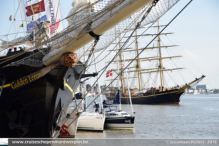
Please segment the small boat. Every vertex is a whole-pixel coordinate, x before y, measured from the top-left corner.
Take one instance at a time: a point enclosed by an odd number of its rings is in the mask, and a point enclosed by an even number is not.
[[[105,116],[104,114],[97,113],[87,112],[83,112],[80,117],[79,119],[78,130],[90,131],[94,131],[103,132],[104,128]]]
[[[103,108],[102,103],[102,98],[100,94],[101,108],[101,112],[100,113],[98,109],[98,112],[87,112],[87,111],[82,113],[79,119],[78,130],[90,131],[94,131],[103,132],[104,128],[105,119],[105,115],[104,111],[102,111]],[[97,86],[98,92],[102,93],[99,85],[98,75],[95,77],[97,77],[98,87]],[[98,68],[96,63],[96,59],[95,59],[94,60],[96,72],[98,71]],[[94,108],[98,108],[100,107],[99,104],[95,104],[96,107]],[[81,98],[82,100],[82,94],[80,94],[78,98]],[[92,92],[93,96],[95,96],[95,92]],[[86,101],[86,104],[87,104],[87,96],[85,97]],[[94,53],[94,59],[95,57],[95,55]],[[87,108],[87,105],[84,105],[86,106]]]
[[[127,113],[127,112],[120,110],[119,110],[118,106],[114,105],[105,105],[104,108],[106,113],[105,116],[106,114],[105,123],[105,128],[119,129],[123,129],[123,128],[125,129],[134,128],[134,124],[135,116],[132,116]]]
[[[78,130],[89,131],[94,131],[103,132],[104,129],[105,115],[101,110],[100,114],[99,112],[91,112],[85,111],[87,112],[84,112],[80,115],[78,125]],[[82,96],[82,94],[76,94],[77,101],[79,99],[83,99]],[[99,104],[97,104],[98,106],[99,109]],[[87,99],[86,96],[85,98]]]
[[[126,112],[121,110],[121,93],[119,89],[116,96],[113,100],[104,100],[103,104],[104,104],[103,108],[104,108],[106,118],[105,119],[105,128],[120,129],[125,129],[134,128],[134,123],[135,117],[134,115],[130,115]],[[131,105],[132,113],[135,114],[135,112],[133,112],[132,105],[133,104],[129,104]],[[120,104],[120,108],[117,106],[112,104]]]

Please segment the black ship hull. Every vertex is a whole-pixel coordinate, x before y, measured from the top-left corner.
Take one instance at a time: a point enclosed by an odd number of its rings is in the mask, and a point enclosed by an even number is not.
[[[134,123],[135,117],[131,117],[133,116],[129,117],[106,117],[105,120],[104,128],[117,129],[123,129],[132,128],[134,127]]]
[[[141,94],[138,96],[131,97],[132,103],[133,104],[179,104],[180,100],[180,96],[184,93],[184,89],[182,87],[181,89],[169,90],[171,91],[155,92],[153,95],[152,93],[146,94]],[[130,103],[129,101],[129,97],[123,97],[122,95],[121,100],[121,104],[126,104]],[[107,94],[106,93],[106,98],[109,99],[113,99],[116,97],[114,96]]]
[[[42,77],[38,78],[35,75],[33,78],[29,76],[35,72],[45,68],[45,66],[39,67],[32,67],[25,65],[21,65],[19,66],[13,66],[0,69],[0,74],[4,76],[6,80],[6,82],[1,94],[0,111],[0,138],[7,137],[7,138],[14,137],[53,137],[65,121],[66,113],[68,107],[74,96],[74,92],[79,84],[79,74],[83,71],[84,65],[77,65],[74,67],[66,67],[59,65],[54,68]],[[26,81],[21,79],[26,76],[28,81],[33,81],[25,85]]]

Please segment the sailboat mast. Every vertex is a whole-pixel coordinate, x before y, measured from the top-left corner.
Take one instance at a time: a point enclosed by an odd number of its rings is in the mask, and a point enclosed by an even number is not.
[[[130,104],[131,110],[132,115],[133,114],[133,110],[132,103],[130,90],[129,85],[128,73],[127,72],[128,69],[125,70],[126,75],[127,87],[128,92],[129,96]],[[124,66],[126,64],[125,60],[125,56],[123,56],[124,58]],[[121,106],[121,103],[120,104]]]
[[[122,73],[121,72],[121,76],[120,81],[121,79],[122,92],[123,94],[125,92],[124,85],[124,80],[123,82],[124,75],[122,71],[123,71],[122,66],[122,61],[121,64],[121,69],[120,69]],[[120,50],[119,57],[120,55],[120,60],[122,60],[122,55]],[[119,44],[119,46],[120,46],[120,45]]]
[[[164,87],[163,80],[163,74],[162,67],[163,69],[162,60],[161,49],[160,45],[161,47],[160,43],[161,39],[160,41],[160,35],[158,36],[158,40],[159,54],[159,63],[160,77],[161,87]],[[158,24],[158,35],[160,33],[159,20],[159,18],[157,22]]]
[[[101,92],[99,80],[98,75],[96,77],[97,79],[98,87],[97,87],[99,91],[98,95],[100,93],[101,109],[102,108],[103,109],[102,97]],[[98,73],[97,63],[96,62],[95,53],[93,53],[94,57],[94,61],[95,67],[96,72]]]
[[[85,79],[84,85],[85,85],[84,89],[85,89],[84,95],[85,103],[85,108],[86,106],[87,108],[87,97],[85,95],[87,94],[85,93],[89,91],[87,91],[86,81]],[[85,57],[84,55],[83,59],[84,57],[84,64],[86,62]],[[85,47],[83,47],[83,51],[85,51]],[[85,109],[85,113],[86,111],[86,107]]]
[[[139,90],[140,91],[142,91],[141,82],[141,78],[140,69],[141,67],[140,66],[140,62],[139,55],[137,59],[136,58],[137,64],[136,68],[137,66],[138,76]],[[136,48],[137,54],[139,54],[138,45],[138,39],[137,34],[137,30],[135,31],[136,35]]]
[[[119,56],[117,56],[117,71],[119,74]],[[116,31],[116,26],[115,28],[115,35],[116,41],[115,39],[116,42],[115,42],[117,45],[117,40],[116,35],[117,34]],[[120,90],[119,81],[118,79],[118,90]],[[119,110],[121,110],[121,102],[119,105]],[[117,49],[117,46],[116,47]]]

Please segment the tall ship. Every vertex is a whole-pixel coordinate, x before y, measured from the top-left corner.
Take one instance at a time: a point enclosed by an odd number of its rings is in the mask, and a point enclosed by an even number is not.
[[[164,57],[164,51],[178,46],[174,45],[161,45],[161,35],[169,35],[173,33],[160,33],[160,29],[166,25],[159,26],[159,19],[156,26],[151,26],[151,28],[155,28],[158,30],[154,33],[150,34],[146,33],[139,35],[136,29],[135,35],[133,35],[134,39],[135,47],[131,48],[124,48],[123,54],[122,52],[117,59],[113,61],[117,65],[117,69],[108,70],[108,74],[110,71],[112,75],[113,72],[118,73],[119,71],[123,71],[117,80],[121,86],[122,96],[121,100],[122,104],[129,104],[128,95],[128,91],[127,82],[131,82],[132,86],[131,91],[131,98],[133,104],[179,104],[181,95],[185,92],[186,89],[196,85],[206,76],[202,75],[200,78],[196,78],[192,81],[180,86],[174,80],[171,76],[172,72],[185,69],[186,68],[173,67],[167,68],[163,62],[163,60],[173,60],[173,64],[175,65],[174,60],[176,58],[183,57],[179,55],[175,56],[170,56],[170,52],[169,54],[168,50]],[[127,72],[132,75],[129,79],[129,81],[124,80],[126,79],[123,69],[126,65],[128,61],[129,62],[134,58],[125,58],[125,56],[129,56],[129,54],[137,54],[143,49],[139,47],[139,43],[138,39],[140,36],[143,37],[155,36],[158,35],[156,43],[149,47],[145,49],[145,53],[141,57],[137,57],[131,67],[126,68]],[[113,87],[109,87],[105,95],[107,99],[113,99],[116,94],[116,90],[118,90]],[[168,86],[167,76],[170,76],[171,80],[175,82],[175,86],[169,87]],[[121,46],[124,40],[120,38],[117,42]],[[153,54],[156,56],[148,56],[148,54]],[[150,64],[150,66],[145,68],[146,64]],[[155,53],[151,52],[151,50],[155,50]],[[110,81],[113,79],[108,79],[105,81]],[[168,71],[170,73],[163,74]],[[114,69],[116,65],[113,67]]]
[[[78,119],[84,110],[78,110],[78,104],[73,96],[80,82],[82,82],[98,74],[85,74],[85,72],[92,64],[91,55],[100,51],[105,52],[105,50],[119,35],[112,35],[115,26],[120,26],[120,31],[124,32],[128,29],[133,29],[136,24],[132,22],[141,21],[142,27],[152,23],[161,17],[179,1],[179,0],[110,0],[76,0],[72,1],[72,8],[65,18],[61,18],[60,7],[59,0],[42,0],[32,1],[28,0],[27,3],[18,0],[18,7],[14,10],[15,14],[8,17],[12,24],[18,24],[14,22],[21,22],[20,28],[24,31],[13,33],[9,31],[1,41],[0,49],[1,53],[5,51],[5,55],[2,55],[0,59],[0,77],[1,85],[0,96],[1,100],[0,105],[0,137],[35,137],[56,138],[60,136],[67,135],[66,137],[75,137]],[[67,20],[68,24],[66,28],[62,27],[62,21]],[[84,62],[80,61],[83,56],[87,56]],[[20,12],[21,16],[19,21],[17,13]],[[11,40],[9,40],[9,35],[13,36]]]

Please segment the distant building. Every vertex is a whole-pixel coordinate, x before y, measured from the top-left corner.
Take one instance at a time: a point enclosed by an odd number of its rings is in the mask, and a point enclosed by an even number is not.
[[[212,88],[210,91],[209,89],[207,93],[209,94],[213,94],[213,90],[214,91]]]
[[[196,86],[196,90],[208,90],[209,89],[209,85],[205,85],[207,84],[203,85],[198,85]]]

